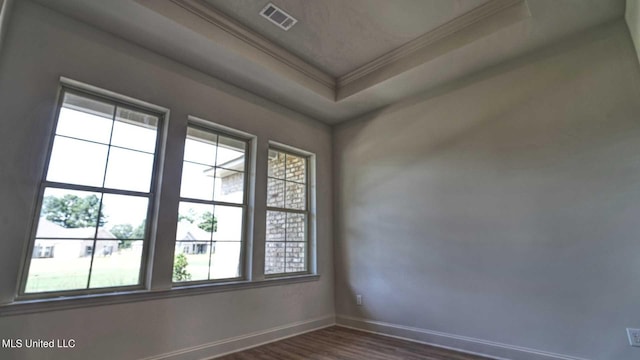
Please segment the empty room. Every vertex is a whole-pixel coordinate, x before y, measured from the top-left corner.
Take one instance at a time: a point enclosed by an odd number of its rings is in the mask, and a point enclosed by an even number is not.
[[[640,360],[640,0],[0,0],[0,360],[488,360]]]

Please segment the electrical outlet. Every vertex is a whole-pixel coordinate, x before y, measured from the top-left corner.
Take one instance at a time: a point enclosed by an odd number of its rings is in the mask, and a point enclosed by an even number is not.
[[[362,306],[362,295],[358,295],[360,294],[356,295],[356,305],[361,306]]]
[[[631,346],[640,347],[640,329],[626,328],[627,332],[629,341]]]

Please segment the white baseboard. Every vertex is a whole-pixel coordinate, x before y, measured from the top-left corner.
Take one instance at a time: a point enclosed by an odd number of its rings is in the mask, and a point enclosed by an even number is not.
[[[329,315],[325,316],[288,324],[256,332],[203,344],[145,358],[140,360],[209,360],[233,353],[335,325],[353,329],[425,344],[438,347],[486,357],[498,360],[588,360],[588,359],[506,344],[436,331],[340,315]]]
[[[335,325],[335,315],[331,315],[297,322],[264,330],[230,338],[220,340],[149,357],[140,360],[204,360],[217,358],[232,353],[248,349],[308,332],[317,330]]]
[[[353,329],[425,344],[500,360],[516,359],[521,360],[589,360],[582,358],[527,348],[474,338],[418,328],[341,315],[336,315],[336,325]]]

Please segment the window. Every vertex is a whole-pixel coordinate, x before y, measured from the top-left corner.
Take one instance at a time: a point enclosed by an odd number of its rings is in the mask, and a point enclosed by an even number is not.
[[[142,287],[148,235],[150,209],[153,199],[157,149],[159,141],[158,128],[162,119],[160,114],[117,101],[63,87],[47,168],[40,188],[37,217],[35,221],[30,253],[21,285],[21,294],[73,292],[93,292],[126,287]]]
[[[269,149],[268,164],[268,176],[266,230],[265,275],[278,275],[308,272],[308,257],[309,252],[308,233],[309,214],[308,189],[308,157],[272,147]]]
[[[174,262],[173,282],[228,280],[243,278],[243,268],[245,236],[244,230],[247,207],[247,186],[248,140],[195,125],[189,125],[187,132],[184,153],[180,199]]]
[[[40,245],[36,245],[34,248],[32,257],[35,258],[49,258],[53,257],[53,246],[46,246],[44,247]]]
[[[44,170],[38,189],[31,234],[24,255],[16,298],[19,307],[32,305],[21,300],[64,297],[91,304],[98,302],[110,303],[108,294],[119,295],[132,291],[131,296],[148,299],[169,296],[165,285],[172,281],[175,293],[195,293],[215,288],[224,289],[252,287],[270,277],[268,285],[300,280],[287,278],[292,275],[312,280],[316,279],[314,252],[315,226],[313,219],[314,199],[309,195],[315,184],[313,179],[314,155],[275,144],[268,149],[268,173],[257,174],[252,157],[258,144],[256,136],[192,117],[180,120],[187,126],[183,157],[177,158],[166,152],[176,148],[183,135],[166,137],[164,131],[178,131],[179,126],[167,126],[169,110],[71,80],[63,79]],[[246,249],[263,248],[263,236],[254,237],[253,189],[249,179],[268,180],[267,226],[265,266]],[[168,223],[157,219],[171,212],[178,215]],[[47,303],[46,308],[66,306],[64,302]],[[174,172],[182,164],[182,173]],[[174,185],[181,178],[179,188]]]

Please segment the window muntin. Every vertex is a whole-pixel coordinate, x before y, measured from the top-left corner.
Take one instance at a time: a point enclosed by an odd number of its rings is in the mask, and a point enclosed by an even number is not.
[[[157,144],[160,115],[127,104],[65,88],[62,95],[46,173],[42,182],[37,223],[30,246],[31,250],[21,288],[22,294],[111,291],[115,288],[141,287],[150,209],[152,203]]]
[[[245,221],[247,208],[247,176],[248,140],[242,139],[214,130],[191,124],[187,130],[183,163],[183,169],[174,261],[173,283],[218,281],[242,278],[243,273]]]
[[[308,157],[271,147],[269,151],[267,188],[267,199],[265,259],[265,276],[284,275],[308,272],[309,265],[308,224],[309,219],[308,182]]]
[[[49,147],[47,162],[39,193],[37,212],[44,219],[36,218],[21,273],[17,300],[143,289],[146,270],[151,265],[147,259],[152,209],[157,205],[154,196],[159,160],[156,156],[162,136],[157,129],[162,127],[162,115],[166,110],[86,85],[73,83],[62,87],[60,104],[57,109],[55,128]],[[248,173],[250,135],[227,136],[221,133],[234,130],[223,130],[216,139],[215,155],[203,160],[197,157],[205,152],[196,149],[189,160],[196,165],[207,165],[213,169],[214,184],[221,177],[235,176],[235,183],[244,182],[242,193],[231,194],[230,187],[214,186],[213,193],[191,197],[181,197],[186,203],[201,204],[208,202],[197,197],[212,198],[216,222],[225,214],[236,220],[224,223],[243,221],[242,227],[234,227],[232,231],[211,231],[210,247],[197,244],[189,250],[198,253],[211,252],[241,254],[239,261],[232,260],[234,266],[227,266],[229,273],[211,272],[211,264],[207,264],[207,284],[219,280],[228,280],[237,273],[243,275],[245,256],[246,222],[248,218]],[[47,217],[43,207],[44,195],[63,197],[73,195],[75,199],[90,203],[93,215],[56,217],[53,224],[66,229],[62,235]],[[309,215],[296,218],[290,214],[283,227],[288,229],[288,245],[283,234],[281,243],[272,245],[294,249],[297,242],[302,244],[302,273],[308,273],[309,261],[307,242]],[[296,183],[307,183],[305,168],[304,175],[298,174],[301,180],[289,174],[272,178],[284,181],[285,187],[281,192],[283,200],[293,212],[307,213],[309,206],[291,195]],[[127,166],[132,152],[152,156],[151,175],[147,178],[141,169],[147,164],[149,156],[140,156],[141,160],[134,166]],[[239,143],[244,143],[245,153],[240,155],[217,154],[217,147],[232,148]],[[130,218],[134,224],[119,224],[118,207],[141,214]],[[115,257],[122,249],[134,249],[141,255],[132,258]],[[139,171],[141,176],[129,176],[129,181],[117,173]],[[69,261],[59,253],[77,255],[82,261]],[[116,195],[123,195],[127,202],[126,206],[119,206]],[[287,265],[287,275],[295,274],[295,267]],[[145,210],[135,210],[137,197]],[[304,202],[308,203],[308,188],[304,186]],[[301,229],[300,236],[295,237],[293,229]],[[194,125],[191,130],[204,130]],[[35,260],[47,260],[46,265]],[[50,282],[52,278],[65,281]],[[96,212],[95,203],[102,209]],[[189,286],[175,289],[182,291]],[[188,207],[184,212],[190,214]]]

